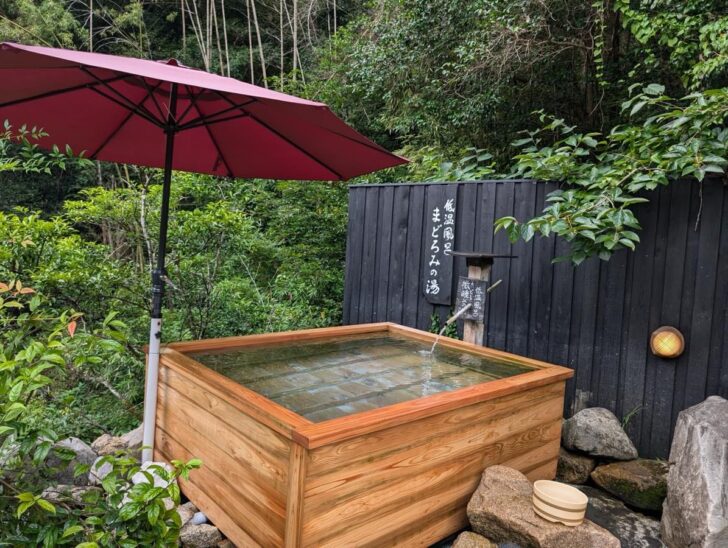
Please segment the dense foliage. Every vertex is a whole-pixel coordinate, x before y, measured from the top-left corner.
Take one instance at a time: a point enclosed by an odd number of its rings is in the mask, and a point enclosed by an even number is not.
[[[155,464],[143,470],[131,455],[118,454],[105,457],[96,466],[108,465],[110,470],[99,486],[74,494],[71,489],[50,491],[56,471],[68,467],[74,452],[55,445],[58,435],[48,423],[44,403],[54,400],[53,388],[59,380],[70,377],[84,377],[93,366],[110,360],[122,350],[126,326],[111,313],[93,331],[84,326],[82,314],[71,311],[56,313],[42,296],[15,279],[11,284],[0,283],[0,517],[1,545],[40,546],[72,545],[90,548],[97,546],[176,546],[181,520],[175,509],[180,496],[175,479],[200,465],[199,461],[175,462],[169,469]],[[89,466],[75,465],[75,475],[88,474]],[[162,479],[155,482],[152,472]]]

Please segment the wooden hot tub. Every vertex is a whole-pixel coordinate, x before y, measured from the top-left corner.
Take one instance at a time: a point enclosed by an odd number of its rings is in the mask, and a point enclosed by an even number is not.
[[[204,466],[182,485],[183,492],[238,546],[425,546],[451,534],[466,525],[465,507],[485,467],[498,463],[518,468],[533,480],[553,478],[558,456],[565,380],[573,375],[572,370],[446,338],[441,339],[433,359],[426,355],[435,335],[389,323],[381,323],[169,344],[163,350],[160,366],[155,457],[163,460],[201,458]]]

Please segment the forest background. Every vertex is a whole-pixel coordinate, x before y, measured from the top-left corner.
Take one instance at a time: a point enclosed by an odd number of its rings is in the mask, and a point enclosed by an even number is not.
[[[409,165],[352,181],[358,183],[523,177],[566,182],[536,219],[503,219],[497,224],[514,238],[563,237],[571,243],[570,259],[576,264],[595,253],[606,260],[617,248],[635,248],[640,229],[630,206],[649,198],[649,190],[678,177],[724,176],[728,139],[728,16],[723,0],[584,1],[580,0],[130,0],[0,0],[0,40],[159,59],[175,57],[185,64],[324,102],[363,134],[412,160]],[[60,437],[74,435],[89,440],[104,432],[122,432],[140,422],[151,265],[156,247],[161,176],[158,170],[42,156],[33,146],[33,133],[19,120],[9,120],[0,133],[0,278],[15,295],[18,280],[43,300],[43,307],[73,323],[73,331],[94,337],[111,329],[116,345],[50,375],[48,384],[25,401],[34,422]],[[341,321],[347,214],[347,183],[230,180],[178,173],[174,180],[165,329],[166,341],[335,325]],[[3,317],[3,337],[13,336],[16,325]]]

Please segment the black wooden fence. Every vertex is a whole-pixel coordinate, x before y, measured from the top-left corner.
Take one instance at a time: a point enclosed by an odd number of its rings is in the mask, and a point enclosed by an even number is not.
[[[457,186],[455,249],[517,254],[517,260],[495,260],[491,280],[504,280],[490,295],[486,316],[487,346],[575,368],[576,374],[567,386],[566,415],[585,406],[605,406],[621,417],[632,415],[627,428],[642,455],[666,457],[677,413],[714,393],[728,398],[728,191],[722,182],[677,182],[650,195],[650,203],[639,206],[638,215],[643,227],[636,252],[619,251],[607,263],[594,258],[575,268],[568,262],[552,264],[552,259],[565,253],[566,245],[558,239],[537,237],[533,242],[510,245],[504,233],[493,234],[493,220],[511,214],[523,220],[542,210],[545,194],[555,186],[531,181],[490,181],[446,184]],[[444,320],[451,306],[430,304],[423,293],[425,252],[428,193],[442,195],[442,184],[353,185],[350,189],[344,323],[391,321],[428,330],[434,313]],[[649,350],[649,334],[661,324],[678,327],[686,337],[686,352],[676,360],[657,359]],[[455,258],[452,294],[459,275],[466,275],[464,260]]]

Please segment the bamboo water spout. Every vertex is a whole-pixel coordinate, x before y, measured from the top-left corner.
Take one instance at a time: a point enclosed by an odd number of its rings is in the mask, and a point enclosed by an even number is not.
[[[472,304],[468,304],[448,319],[438,334],[432,346],[430,351],[430,355],[433,355],[436,347],[440,339],[447,327],[457,320],[459,317],[471,308],[472,308]]]

